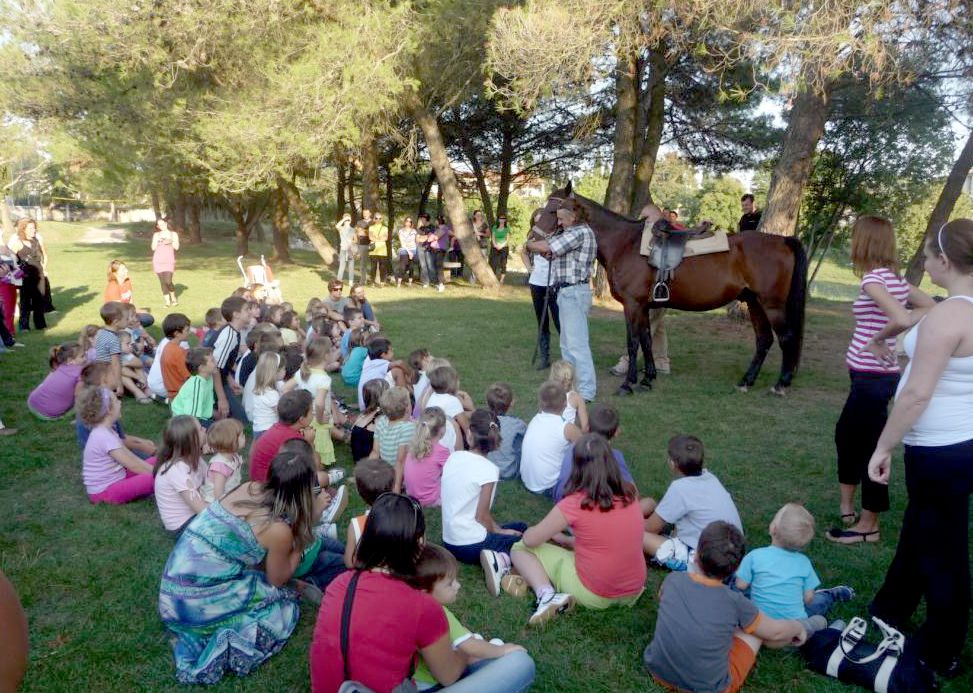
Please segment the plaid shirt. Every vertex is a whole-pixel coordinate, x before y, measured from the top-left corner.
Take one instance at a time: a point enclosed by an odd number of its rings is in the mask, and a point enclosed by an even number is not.
[[[593,265],[597,256],[597,250],[596,239],[593,230],[586,224],[577,224],[565,229],[560,233],[549,239],[548,244],[553,255],[552,282],[556,284],[574,284],[587,281],[591,274]]]

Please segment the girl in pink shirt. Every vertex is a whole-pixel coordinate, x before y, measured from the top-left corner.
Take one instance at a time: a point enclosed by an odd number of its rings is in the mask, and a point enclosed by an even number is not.
[[[423,506],[440,506],[442,470],[451,452],[439,442],[444,435],[447,419],[442,409],[438,407],[430,407],[425,409],[416,424],[416,431],[409,445],[405,461],[403,479],[407,492]]]
[[[27,401],[28,408],[35,415],[44,420],[54,420],[64,415],[73,408],[76,392],[86,358],[85,352],[78,343],[66,343],[51,348],[49,362],[51,371],[42,382],[30,394]]]
[[[157,506],[165,529],[178,534],[200,512],[206,508],[207,504],[202,495],[202,489],[206,479],[207,466],[202,459],[204,432],[197,419],[188,415],[179,415],[170,419],[165,428],[155,470],[154,489]]]

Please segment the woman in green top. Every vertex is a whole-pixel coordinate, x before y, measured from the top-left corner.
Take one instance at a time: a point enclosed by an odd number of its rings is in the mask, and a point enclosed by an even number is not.
[[[500,216],[496,225],[491,229],[491,243],[489,260],[491,268],[498,277],[500,283],[503,284],[506,272],[507,262],[509,251],[508,243],[510,230],[507,224],[507,220],[506,216]]]

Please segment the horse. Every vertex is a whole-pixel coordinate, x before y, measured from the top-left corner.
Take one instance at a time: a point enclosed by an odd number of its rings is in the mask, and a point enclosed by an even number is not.
[[[736,387],[745,392],[753,386],[776,335],[783,357],[778,380],[771,390],[774,394],[784,395],[798,369],[802,349],[806,299],[807,255],[798,239],[755,232],[739,233],[728,237],[730,251],[684,258],[670,282],[671,296],[669,302],[659,303],[653,300],[656,271],[639,252],[643,221],[630,219],[573,192],[570,181],[565,188],[553,191],[535,218],[534,225],[546,234],[556,232],[556,211],[566,199],[575,199],[584,209],[597,240],[597,260],[606,270],[611,295],[623,305],[627,332],[628,372],[616,394],[632,394],[637,378],[637,357],[640,346],[644,356],[644,377],[638,384],[639,389],[650,389],[657,372],[653,360],[648,309],[666,307],[689,311],[708,311],[738,300],[747,304],[755,336],[756,350],[748,368]]]

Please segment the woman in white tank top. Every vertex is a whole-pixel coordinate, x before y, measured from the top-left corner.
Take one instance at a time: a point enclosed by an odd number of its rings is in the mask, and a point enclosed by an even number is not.
[[[945,225],[925,243],[925,268],[934,283],[948,290],[949,297],[931,310],[905,339],[905,348],[911,360],[903,375],[894,406],[869,463],[869,475],[876,483],[889,483],[892,451],[901,440],[905,443],[905,463],[908,500],[896,553],[882,586],[870,606],[872,614],[901,627],[909,622],[921,599],[925,598],[927,619],[916,634],[920,657],[945,677],[959,672],[959,656],[966,639],[970,604],[970,577],[968,543],[969,498],[973,488],[973,220],[959,219]]]

